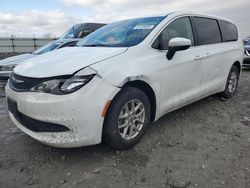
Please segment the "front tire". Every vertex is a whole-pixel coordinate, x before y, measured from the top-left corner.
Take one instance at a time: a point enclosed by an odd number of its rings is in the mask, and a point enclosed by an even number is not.
[[[114,99],[111,104],[104,122],[103,133],[103,141],[108,145],[114,148],[119,149],[128,149],[132,147],[140,141],[145,131],[150,119],[150,103],[148,98],[146,94],[141,90],[136,88],[130,87],[124,87],[118,94]]]
[[[227,81],[225,90],[221,93],[220,94],[221,97],[225,98],[229,98],[233,97],[233,96],[235,93],[237,89],[239,80],[240,70],[236,67],[238,66],[233,65],[231,69],[230,70]]]

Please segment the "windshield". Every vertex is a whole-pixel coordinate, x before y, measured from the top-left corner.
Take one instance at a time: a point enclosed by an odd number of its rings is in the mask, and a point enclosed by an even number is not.
[[[52,42],[48,44],[43,46],[35,51],[32,53],[36,55],[42,55],[40,54],[46,53],[52,51],[58,47],[63,43],[60,42]]]
[[[81,31],[80,29],[75,29],[77,28],[73,27],[71,28],[65,33],[61,36],[61,39],[69,39],[78,38],[79,35]]]
[[[148,18],[144,18],[128,20],[114,23],[108,25],[103,27],[100,29],[89,35],[78,43],[77,46],[89,46],[96,47],[94,46],[116,47],[127,47],[134,46],[142,42],[148,35],[165,17],[150,17]]]
[[[244,40],[244,45],[250,45],[250,40]]]

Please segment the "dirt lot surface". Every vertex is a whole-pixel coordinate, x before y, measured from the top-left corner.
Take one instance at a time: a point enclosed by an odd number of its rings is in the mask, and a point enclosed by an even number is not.
[[[29,137],[17,129],[11,122],[8,116],[6,103],[4,98],[0,98],[0,187],[4,188],[13,187],[97,187],[116,187],[150,187],[189,188],[193,187],[208,188],[222,187],[227,188],[250,188],[250,70],[245,70],[242,75],[238,93],[231,99],[223,102],[216,96],[212,96],[181,109],[166,115],[158,121],[150,126],[142,141],[132,149],[125,151],[115,151],[103,144],[96,146],[73,149],[57,149],[43,145]]]

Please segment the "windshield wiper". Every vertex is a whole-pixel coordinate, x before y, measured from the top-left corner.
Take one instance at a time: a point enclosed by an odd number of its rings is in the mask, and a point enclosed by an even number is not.
[[[82,47],[110,47],[110,45],[104,44],[92,44],[88,45],[82,45]]]

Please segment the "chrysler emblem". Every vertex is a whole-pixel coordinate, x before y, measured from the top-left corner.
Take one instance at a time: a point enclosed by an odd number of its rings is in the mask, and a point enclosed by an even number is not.
[[[24,81],[16,79],[17,78],[12,77],[13,82],[18,83],[16,84],[24,83]]]

